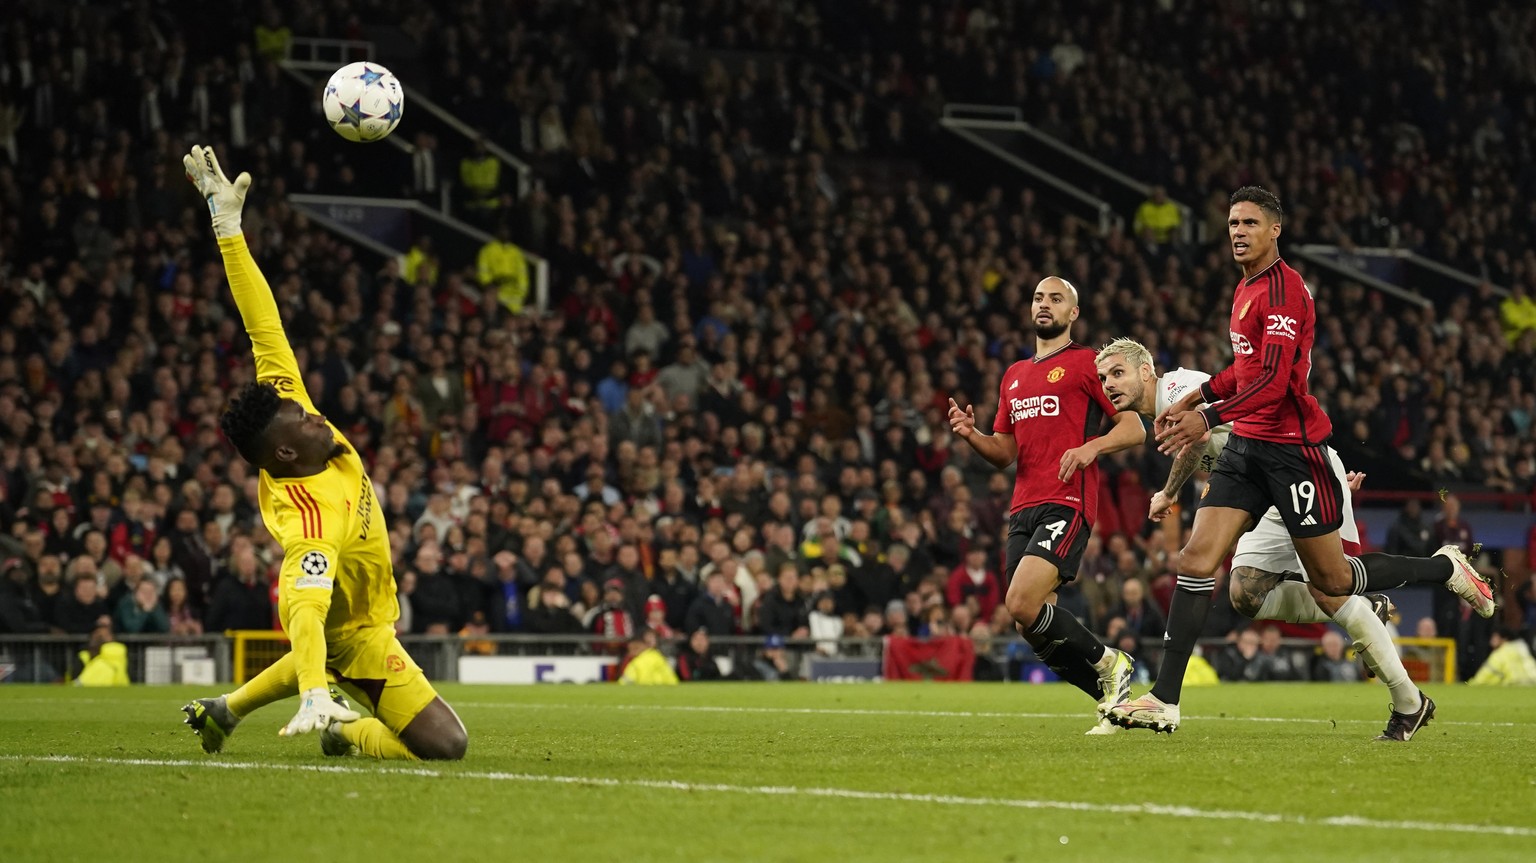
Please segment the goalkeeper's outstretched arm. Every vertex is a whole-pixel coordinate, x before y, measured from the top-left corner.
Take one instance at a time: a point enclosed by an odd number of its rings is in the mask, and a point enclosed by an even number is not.
[[[225,175],[212,149],[195,145],[183,161],[187,173],[207,202],[233,296],[252,344],[258,381],[271,382],[281,395],[299,402],[309,413],[315,410],[304,386],[294,353],[283,329],[281,317],[272,291],[248,249],[241,227],[242,209],[252,180],[248,172],[241,172],[232,183]]]

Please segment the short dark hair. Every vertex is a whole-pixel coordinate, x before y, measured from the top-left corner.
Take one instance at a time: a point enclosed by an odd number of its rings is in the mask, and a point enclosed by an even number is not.
[[[230,401],[220,420],[221,431],[246,462],[258,467],[262,466],[268,458],[266,432],[281,406],[282,398],[271,382],[246,383]]]
[[[1262,187],[1252,185],[1239,188],[1230,196],[1229,207],[1243,202],[1254,203],[1267,213],[1277,222],[1284,222],[1284,212],[1279,198],[1273,193]]]

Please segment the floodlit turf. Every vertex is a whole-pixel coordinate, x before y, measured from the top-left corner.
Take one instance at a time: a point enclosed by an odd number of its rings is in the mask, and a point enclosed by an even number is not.
[[[275,736],[296,702],[276,704],[245,721],[222,756],[205,756],[180,721],[179,705],[208,690],[142,687],[119,691],[0,686],[0,861],[214,860],[231,863],[273,860],[730,861],[1405,860],[1531,861],[1536,854],[1536,692],[1434,686],[1440,718],[1407,746],[1371,742],[1386,718],[1386,693],[1380,685],[1217,687],[1187,693],[1185,727],[1171,737],[1140,732],[1085,738],[1090,704],[1065,686],[901,684],[862,685],[730,684],[647,689],[613,686],[443,687],[471,731],[470,756],[459,764],[410,766],[321,757],[316,739],[284,740]]]

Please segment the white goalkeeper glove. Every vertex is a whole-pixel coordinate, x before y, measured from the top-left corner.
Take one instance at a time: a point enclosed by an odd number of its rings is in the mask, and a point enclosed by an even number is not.
[[[279,732],[280,736],[289,737],[323,729],[333,721],[339,721],[345,723],[360,719],[360,714],[337,703],[333,700],[328,689],[323,686],[304,691],[301,695],[301,706],[298,712]]]
[[[193,146],[189,154],[184,157],[183,162],[187,175],[207,201],[214,231],[218,238],[241,237],[241,213],[247,192],[251,183],[251,177],[248,172],[241,172],[233,182],[226,177],[211,147]]]

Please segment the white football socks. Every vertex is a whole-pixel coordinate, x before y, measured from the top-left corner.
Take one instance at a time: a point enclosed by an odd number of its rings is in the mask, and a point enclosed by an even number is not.
[[[1386,627],[1373,611],[1369,600],[1362,596],[1350,596],[1332,619],[1320,608],[1305,583],[1286,581],[1276,586],[1264,599],[1256,619],[1275,620],[1296,623],[1336,622],[1346,630],[1363,661],[1389,689],[1394,710],[1400,713],[1412,713],[1418,710],[1421,702],[1418,688],[1409,678]]]
[[[1418,688],[1410,679],[1386,627],[1373,611],[1369,600],[1362,596],[1351,596],[1333,617],[1335,621],[1344,628],[1352,640],[1354,647],[1366,664],[1389,689],[1394,711],[1401,713],[1415,713],[1422,706]]]

